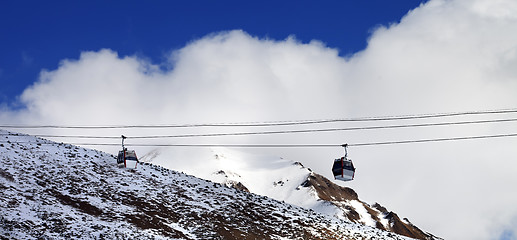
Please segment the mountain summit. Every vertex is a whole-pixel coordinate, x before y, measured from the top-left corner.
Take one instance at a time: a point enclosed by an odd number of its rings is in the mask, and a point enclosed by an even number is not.
[[[371,227],[358,220],[352,221],[348,216],[356,216],[351,210],[345,219],[253,193],[253,187],[237,182],[230,188],[224,185],[147,163],[138,166],[137,170],[118,167],[114,156],[98,151],[0,130],[0,188],[3,192],[0,196],[0,239],[210,239],[398,239],[406,239],[406,237],[387,231],[379,226]],[[316,187],[324,178],[311,172],[298,191],[315,191],[320,196],[327,196],[325,192]],[[344,191],[342,200],[357,201],[355,192],[344,189],[328,189],[334,191]],[[378,213],[388,212],[379,205],[369,208]],[[228,175],[224,170],[213,175],[224,179]],[[278,187],[290,185],[276,181]],[[388,226],[395,227],[397,223],[388,221]],[[296,168],[306,171],[302,166],[295,164]],[[362,213],[354,209],[362,220]],[[393,219],[398,218],[395,213],[390,215]]]

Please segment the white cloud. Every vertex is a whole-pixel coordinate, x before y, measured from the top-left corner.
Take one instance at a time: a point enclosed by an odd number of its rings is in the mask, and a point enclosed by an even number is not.
[[[517,9],[514,1],[444,1],[436,0],[424,4],[408,13],[400,22],[374,31],[365,50],[347,58],[339,57],[338,51],[316,41],[304,45],[292,37],[282,41],[253,37],[242,31],[215,33],[193,42],[171,54],[166,70],[135,56],[120,57],[113,51],[84,52],[78,60],[64,60],[56,70],[42,72],[39,81],[25,91],[20,99],[27,109],[13,111],[2,109],[0,119],[17,123],[95,125],[266,121],[390,115],[510,108],[515,108],[517,101],[517,32]],[[448,239],[485,239],[498,234],[498,229],[517,215],[517,194],[513,189],[513,183],[517,182],[516,138],[350,148],[350,154],[358,167],[357,179],[349,184],[366,200],[379,202],[425,229]],[[249,137],[238,137],[211,139],[177,139],[170,142],[215,143],[350,143],[478,135],[515,132],[515,123],[507,124],[371,131]],[[316,171],[330,176],[330,161],[342,153],[342,149],[267,149],[272,153],[299,161]],[[125,135],[145,135],[174,134],[168,130],[126,130]],[[121,135],[120,131],[105,130],[76,133],[98,135]],[[32,133],[70,134],[69,131],[32,130]],[[141,148],[140,154],[150,149]]]

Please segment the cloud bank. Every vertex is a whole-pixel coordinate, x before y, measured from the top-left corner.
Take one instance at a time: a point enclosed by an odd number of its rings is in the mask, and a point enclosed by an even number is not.
[[[341,57],[338,51],[319,41],[300,43],[293,37],[283,40],[263,39],[239,30],[215,33],[189,43],[183,48],[172,51],[167,62],[156,65],[136,56],[118,56],[114,50],[106,49],[82,53],[79,59],[64,59],[56,70],[43,70],[38,81],[24,91],[18,100],[26,108],[14,110],[3,107],[0,113],[1,122],[29,124],[100,125],[239,122],[270,121],[393,115],[515,108],[517,100],[517,4],[511,1],[456,0],[450,1],[433,0],[411,11],[397,23],[373,30],[366,49],[351,56]],[[357,180],[349,184],[365,199],[379,201],[423,228],[448,239],[494,239],[517,231],[511,221],[517,217],[517,193],[511,189],[517,181],[517,139],[507,138],[491,140],[352,148],[350,153],[358,168]],[[516,129],[513,123],[460,127],[311,134],[171,140],[167,143],[322,143],[364,142],[510,133]],[[269,149],[268,152],[299,161],[316,171],[330,176],[330,161],[341,154],[342,149]],[[134,135],[178,134],[188,130],[133,130],[121,134]],[[76,131],[76,134],[120,136],[120,130]],[[32,130],[28,133],[72,134],[64,130]],[[209,129],[200,131],[224,131],[224,129]],[[115,148],[105,147],[106,151],[116,152]],[[138,152],[146,152],[153,149],[141,148]],[[185,163],[178,160],[178,166],[184,167]]]

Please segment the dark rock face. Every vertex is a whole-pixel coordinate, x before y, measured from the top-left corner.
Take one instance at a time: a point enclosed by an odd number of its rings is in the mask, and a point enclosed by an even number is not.
[[[406,217],[402,221],[397,214],[391,211],[389,211],[384,207],[377,203],[375,203],[372,207],[380,211],[384,216],[384,218],[388,220],[390,228],[386,230],[398,233],[398,234],[418,239],[423,239],[427,240],[436,239],[442,239],[429,233],[423,231],[416,226],[411,223]]]
[[[315,173],[311,173],[306,181],[301,185],[304,187],[313,187],[317,192],[320,199],[328,201],[337,201],[354,200],[358,200],[358,195],[352,188],[342,187],[332,182],[328,179],[320,175]]]

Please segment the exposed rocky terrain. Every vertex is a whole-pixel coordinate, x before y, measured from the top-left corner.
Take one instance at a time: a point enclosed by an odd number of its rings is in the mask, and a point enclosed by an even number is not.
[[[376,228],[363,225],[262,196],[236,189],[150,164],[140,164],[137,169],[118,168],[114,156],[101,152],[0,130],[0,211],[0,239],[226,239],[406,239],[406,237]],[[320,181],[315,174],[315,180],[308,179],[307,185],[313,185]],[[346,198],[354,199],[349,191]],[[381,206],[376,206],[377,211],[383,211]]]

